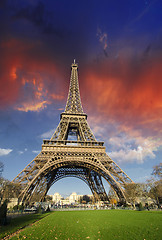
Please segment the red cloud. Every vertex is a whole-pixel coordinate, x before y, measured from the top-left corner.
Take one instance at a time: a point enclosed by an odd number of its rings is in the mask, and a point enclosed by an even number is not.
[[[145,61],[132,62],[132,60],[124,58],[124,57],[114,61],[108,60],[108,61],[92,65],[86,72],[85,76],[84,89],[88,89],[88,106],[89,111],[95,111],[98,116],[102,116],[103,120],[116,122],[124,129],[139,127],[146,128],[151,131],[153,130],[157,132],[161,131],[162,119],[162,63],[162,58],[156,58],[151,61]]]
[[[0,69],[0,107],[1,109],[11,105],[12,106],[21,111],[38,111],[46,107],[51,101],[56,100],[61,100],[64,98],[63,94],[59,94],[56,92],[60,92],[59,87],[61,88],[60,76],[59,76],[56,64],[45,55],[47,54],[42,51],[43,47],[40,42],[24,42],[16,39],[12,39],[8,41],[1,43],[0,48],[1,52]]]
[[[48,103],[49,102],[45,101],[40,102],[40,101],[35,103],[31,102],[32,103],[28,102],[29,103],[24,102],[21,107],[17,107],[16,110],[21,111],[27,112],[30,111],[37,111],[37,112],[45,108],[46,108],[46,107]]]

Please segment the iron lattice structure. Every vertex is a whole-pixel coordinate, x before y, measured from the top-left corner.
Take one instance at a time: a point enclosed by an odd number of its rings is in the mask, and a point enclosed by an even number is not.
[[[78,65],[74,62],[71,66],[71,75],[69,92],[65,110],[61,115],[60,122],[56,130],[50,140],[43,140],[42,149],[40,153],[24,168],[12,182],[20,185],[20,190],[18,198],[20,202],[29,204],[34,201],[43,201],[45,196],[52,185],[57,181],[65,177],[76,177],[84,181],[90,188],[96,200],[108,201],[108,197],[103,184],[102,179],[103,178],[108,182],[115,192],[120,200],[121,202],[126,200],[124,187],[128,183],[132,183],[132,180],[127,175],[107,154],[104,146],[104,142],[98,142],[94,136],[87,122],[87,116],[83,111],[80,95],[78,80]]]

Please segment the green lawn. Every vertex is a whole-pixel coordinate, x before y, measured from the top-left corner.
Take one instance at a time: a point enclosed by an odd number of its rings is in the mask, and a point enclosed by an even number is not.
[[[131,240],[151,240],[162,240],[162,212],[154,212],[123,210],[95,210],[93,211],[76,211],[54,212],[46,217],[35,223],[31,226],[26,228],[21,232],[17,235],[10,239],[55,239],[62,240],[81,239],[112,240],[116,239]]]
[[[13,218],[9,219],[9,224],[8,224],[5,226],[0,226],[0,239],[1,239],[5,236],[10,235],[10,234],[15,232],[20,229],[26,227],[24,226],[28,226],[28,225],[49,215],[49,213],[44,213],[46,214],[31,214],[23,216],[20,216],[16,218]]]

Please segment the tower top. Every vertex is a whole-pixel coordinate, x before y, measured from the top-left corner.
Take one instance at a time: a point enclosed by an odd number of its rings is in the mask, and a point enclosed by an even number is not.
[[[74,61],[71,66],[73,68],[74,67],[78,68],[78,64],[76,63],[76,59],[74,59]]]
[[[79,87],[78,78],[78,65],[75,61],[75,58],[74,61],[71,66],[72,67],[71,72],[70,84],[68,97],[66,105],[65,110],[64,112],[70,114],[84,114],[81,102]]]

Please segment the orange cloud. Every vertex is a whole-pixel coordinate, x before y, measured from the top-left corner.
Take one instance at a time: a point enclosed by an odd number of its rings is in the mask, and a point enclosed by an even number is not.
[[[21,107],[16,107],[15,109],[19,111],[23,111],[25,112],[32,111],[36,111],[38,112],[42,110],[48,106],[46,105],[50,103],[46,101],[41,101],[43,102],[33,103],[34,102],[28,103],[23,103]]]
[[[59,74],[58,68],[54,62],[46,56],[40,42],[25,42],[16,39],[12,39],[5,42],[0,43],[1,56],[0,63],[0,109],[5,108],[8,106],[12,106],[16,109],[20,111],[39,111],[44,108],[53,101],[61,101],[64,97],[60,93],[62,83],[60,80],[61,78]],[[39,52],[39,56],[38,56],[37,52]]]
[[[50,94],[48,89],[46,88],[45,84],[42,79],[39,75],[31,80],[30,80],[23,78],[22,80],[23,86],[28,85],[28,87],[32,93],[32,97],[33,101],[32,102],[30,97],[26,99],[25,100],[24,102],[19,105],[21,106],[16,106],[15,109],[19,111],[26,111],[24,112],[32,111],[36,111],[38,112],[46,108],[48,104],[52,104],[52,100],[60,100],[64,99],[64,97],[63,95],[53,94],[55,93]]]
[[[11,70],[10,77],[11,75],[11,80],[15,81],[17,77],[16,71],[16,67],[13,67]]]
[[[131,129],[136,127],[150,131],[162,132],[162,84],[161,80],[162,74],[162,70],[161,65],[162,59],[158,58],[147,62],[139,62],[139,64],[130,63],[130,59],[126,59],[122,58],[115,62],[110,60],[100,63],[97,65],[92,65],[86,72],[85,76],[84,89],[88,89],[88,105],[85,103],[90,112],[95,110],[97,115],[101,115],[104,121],[113,121],[119,124],[123,129],[129,128]]]
[[[53,99],[60,100],[64,99],[64,96],[63,95],[59,95],[52,93],[54,94],[52,94],[49,96]]]

